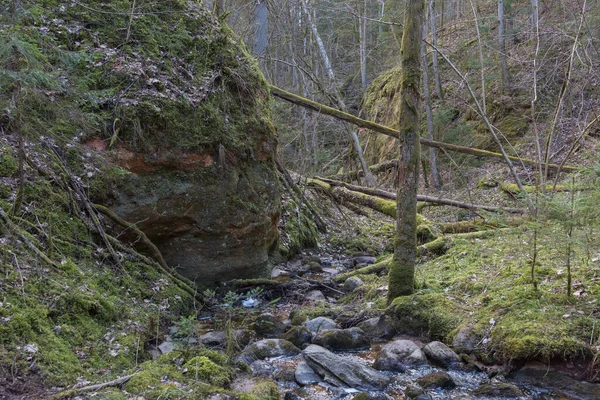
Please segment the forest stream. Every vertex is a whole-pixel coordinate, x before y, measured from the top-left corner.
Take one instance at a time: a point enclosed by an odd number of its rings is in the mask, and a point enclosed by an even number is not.
[[[273,270],[272,279],[282,283],[282,287],[265,290],[251,290],[248,295],[233,296],[231,292],[209,312],[200,312],[198,334],[202,345],[220,350],[229,346],[221,339],[226,337],[240,345],[249,341],[237,328],[245,328],[252,321],[252,340],[236,359],[249,365],[252,377],[240,376],[232,384],[232,388],[244,392],[244,385],[251,385],[254,377],[276,382],[285,400],[313,399],[318,400],[341,399],[472,399],[476,398],[499,399],[549,399],[562,398],[585,399],[594,398],[598,385],[573,381],[569,397],[563,397],[548,380],[526,371],[506,377],[503,373],[506,366],[483,364],[465,354],[460,356],[440,342],[427,342],[422,336],[398,335],[381,310],[372,309],[373,302],[364,303],[365,310],[356,314],[331,314],[324,305],[336,303],[349,292],[360,290],[361,278],[348,278],[340,291],[334,280],[340,274],[375,262],[375,257],[364,255],[305,254],[277,266]],[[230,333],[218,331],[224,320],[229,321],[228,328]],[[299,281],[305,283],[295,286],[288,285]],[[168,341],[160,346],[169,349]],[[178,327],[170,331],[177,336]],[[382,287],[380,291],[384,296],[386,289]]]

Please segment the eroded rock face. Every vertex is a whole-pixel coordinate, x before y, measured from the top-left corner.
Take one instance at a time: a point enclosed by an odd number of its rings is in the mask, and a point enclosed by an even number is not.
[[[276,136],[270,113],[268,87],[255,62],[238,39],[216,19],[199,7],[195,12],[184,13],[180,25],[185,44],[171,47],[167,44],[156,54],[147,54],[143,60],[120,60],[118,71],[96,71],[100,76],[103,72],[108,82],[118,72],[118,82],[133,82],[118,104],[110,107],[119,110],[119,118],[113,121],[113,130],[118,130],[118,145],[109,149],[109,140],[101,135],[86,139],[87,147],[105,154],[112,164],[121,167],[116,172],[122,176],[120,186],[105,201],[121,217],[136,224],[160,250],[167,263],[201,286],[212,286],[219,281],[268,276],[268,254],[277,244],[277,227],[280,211],[280,198],[274,159]],[[133,244],[139,239],[131,235],[125,235]],[[146,67],[136,67],[135,61]],[[147,73],[140,78],[141,69]]]

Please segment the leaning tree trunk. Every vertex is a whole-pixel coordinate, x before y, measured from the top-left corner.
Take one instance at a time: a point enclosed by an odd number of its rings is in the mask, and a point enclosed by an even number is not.
[[[414,289],[414,277],[416,257],[417,201],[417,193],[419,177],[420,151],[419,133],[421,124],[420,117],[420,88],[421,74],[420,43],[422,39],[422,23],[424,12],[424,0],[407,0],[402,41],[402,69],[400,121],[400,156],[396,182],[398,190],[397,203],[396,235],[394,246],[394,255],[389,267],[389,279],[388,302],[399,296],[412,294]]]

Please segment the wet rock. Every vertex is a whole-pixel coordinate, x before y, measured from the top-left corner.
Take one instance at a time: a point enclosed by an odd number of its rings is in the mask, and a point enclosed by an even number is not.
[[[329,329],[340,329],[339,325],[331,319],[326,317],[317,317],[311,320],[306,321],[305,325],[308,330],[313,333],[317,333]]]
[[[251,363],[250,366],[253,376],[268,379],[272,378],[275,371],[275,367],[265,361],[258,360]]]
[[[257,360],[262,360],[266,358],[282,356],[291,356],[299,354],[300,350],[290,342],[282,339],[264,339],[251,344],[246,347],[237,359],[237,361],[245,362],[249,364]]]
[[[212,331],[200,336],[200,343],[208,348],[218,348],[223,349],[227,347],[227,333],[224,331]],[[250,333],[245,330],[238,329],[233,331],[233,338],[237,347],[243,348],[249,343],[250,339]]]
[[[168,341],[161,343],[158,347],[161,353],[163,354],[167,354],[175,350],[176,348],[176,344],[172,342]]]
[[[294,367],[289,365],[284,365],[286,366],[281,366],[277,369],[276,370],[273,376],[274,379],[278,381],[293,382],[295,381],[295,369]]]
[[[590,399],[598,399],[598,393],[600,393],[600,384],[576,380],[542,363],[536,362],[529,362],[519,370],[511,374],[510,377],[515,383],[527,386],[533,386],[545,391],[552,390],[557,397],[565,397],[579,400]]]
[[[332,329],[319,332],[312,338],[312,343],[322,346],[333,351],[345,351],[366,349],[370,347],[370,343],[368,338],[360,328],[354,327],[347,329]]]
[[[289,392],[285,392],[284,396],[284,400],[303,400],[305,399],[296,394],[288,391]]]
[[[370,256],[356,256],[358,257],[354,257],[354,261],[355,265],[359,264],[363,264],[368,265],[372,264],[376,262],[376,257]]]
[[[434,341],[426,345],[423,349],[423,351],[431,361],[445,368],[450,369],[459,369],[463,367],[460,357],[451,349],[443,343],[438,341]]]
[[[335,386],[355,388],[359,390],[375,390],[380,389],[386,386],[388,382],[388,377],[373,368],[363,365],[361,362],[350,357],[344,357],[337,355],[322,347],[317,345],[309,345],[303,352],[304,357],[309,366],[329,383]]]
[[[482,384],[476,389],[471,392],[474,395],[481,397],[496,397],[513,398],[517,398],[523,396],[523,392],[519,388],[513,384],[504,382],[494,382]]]
[[[295,372],[295,380],[301,385],[309,385],[315,383],[321,382],[322,380],[320,376],[304,361],[300,361],[297,366]]]
[[[312,290],[306,294],[304,298],[307,300],[314,302],[326,302],[327,300],[326,298],[321,291],[317,290]]]
[[[473,352],[477,346],[481,339],[480,339],[479,335],[474,332],[473,328],[469,326],[464,327],[460,328],[453,341],[452,346],[456,352],[461,353],[465,353],[469,354]]]
[[[411,400],[415,400],[419,399],[423,396],[426,396],[424,389],[416,385],[408,385],[405,391],[405,395],[407,399]]]
[[[363,321],[356,326],[363,330],[369,339],[374,340],[388,340],[392,338],[395,334],[395,329],[387,316],[383,315],[384,316],[378,317],[373,318]]]
[[[373,367],[380,370],[403,372],[410,368],[427,364],[427,359],[425,355],[415,343],[409,340],[397,340],[383,346],[374,363]]]
[[[306,327],[302,326],[294,326],[284,334],[283,339],[287,340],[292,343],[298,348],[302,348],[304,344],[311,342],[313,335]]]
[[[289,272],[278,268],[274,268],[271,272],[271,278],[273,279],[281,277],[289,276],[290,274]]]
[[[302,258],[303,263],[307,264],[314,263],[321,265],[321,258],[317,256],[313,255],[307,255]]]
[[[318,273],[323,272],[323,268],[320,263],[316,262],[310,262],[308,265],[308,271],[315,273]]]
[[[364,285],[364,283],[360,278],[356,277],[351,277],[347,279],[346,279],[343,285],[343,287],[344,291],[348,292],[352,292],[358,288]]]
[[[283,333],[286,329],[286,325],[272,314],[270,313],[266,313],[259,316],[254,322],[254,331],[259,335],[266,337],[274,337],[278,336]]]
[[[424,389],[434,388],[451,389],[457,386],[453,380],[450,375],[445,372],[439,372],[434,372],[426,375],[418,379],[417,381]]]

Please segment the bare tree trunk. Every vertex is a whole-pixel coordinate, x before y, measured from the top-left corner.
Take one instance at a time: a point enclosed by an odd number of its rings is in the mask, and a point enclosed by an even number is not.
[[[428,71],[427,54],[424,41],[421,41],[421,51],[423,62],[422,61],[423,77],[423,91],[426,109],[426,113],[428,136],[430,140],[434,140],[433,125],[432,111],[429,87],[429,78]],[[434,187],[436,190],[440,190],[442,185],[441,180],[437,166],[437,150],[433,147],[429,147],[429,165],[431,172]]]
[[[480,62],[481,89],[481,103],[482,109],[484,114],[487,114],[487,102],[486,98],[487,96],[486,92],[485,77],[485,66],[483,52],[483,48],[479,26],[479,22],[476,10],[472,0],[470,0],[470,3],[474,19],[477,37]]]
[[[268,12],[267,7],[263,4],[259,1],[254,10],[254,55],[257,56],[264,55],[266,51],[268,43]],[[274,78],[276,75],[274,73]]]
[[[433,52],[433,66],[434,78],[436,90],[438,97],[443,104],[444,101],[444,96],[440,77],[439,68],[438,56],[437,52]],[[431,0],[429,4],[430,29],[431,33],[431,39],[434,46],[438,47],[437,40],[437,36],[436,17],[435,13],[434,4],[435,0]]]
[[[498,19],[499,23],[498,30],[498,36],[500,51],[501,62],[502,76],[502,80],[503,90],[507,90],[509,81],[508,71],[505,42],[505,33],[504,10],[504,0],[498,0]]]
[[[326,72],[331,81],[332,85],[336,88],[336,97],[339,107],[344,111],[348,110],[341,96],[338,92],[335,78],[335,74],[326,49],[318,31],[316,24],[306,5],[306,0],[301,0],[301,4],[304,12],[306,15],[314,37],[316,41]],[[350,134],[352,139],[353,146],[365,174],[365,179],[368,186],[372,187],[376,186],[375,179],[368,167],[359,140],[358,136],[355,130],[345,127]]]
[[[398,296],[409,295],[414,292],[414,276],[416,259],[417,199],[417,193],[419,178],[419,168],[420,152],[419,133],[421,124],[420,117],[420,98],[421,66],[420,53],[422,37],[422,22],[424,14],[424,0],[407,0],[406,5],[402,43],[402,63],[401,104],[399,119],[400,129],[400,158],[398,167],[396,183],[398,188],[397,203],[396,231],[394,245],[394,255],[389,267],[388,304]]]
[[[359,8],[359,36],[360,58],[360,63],[361,77],[362,89],[365,90],[367,89],[367,0],[362,0],[362,5],[360,0],[358,4]]]

